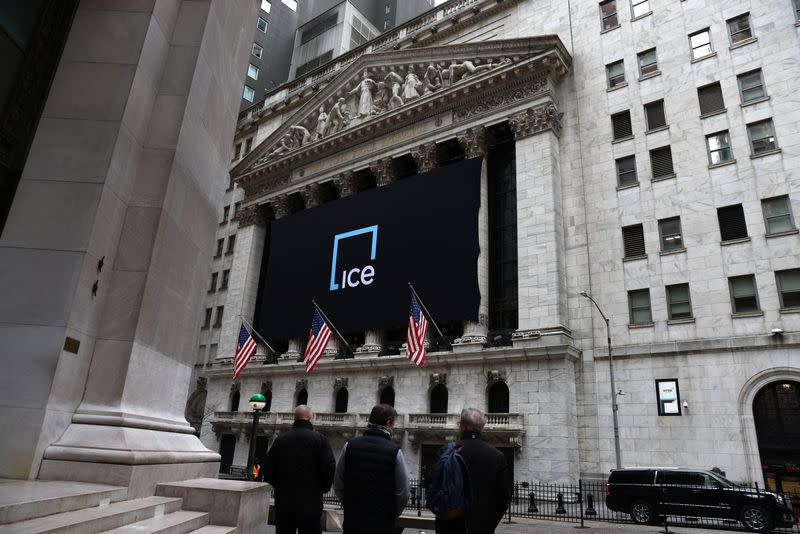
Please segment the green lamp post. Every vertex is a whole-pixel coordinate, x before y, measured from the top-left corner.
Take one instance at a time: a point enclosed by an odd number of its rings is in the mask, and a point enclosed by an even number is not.
[[[266,399],[264,395],[259,393],[254,395],[250,398],[249,402],[253,409],[253,422],[251,434],[247,468],[247,478],[253,478],[253,472],[256,444],[256,437],[257,427],[261,411],[266,406]]]

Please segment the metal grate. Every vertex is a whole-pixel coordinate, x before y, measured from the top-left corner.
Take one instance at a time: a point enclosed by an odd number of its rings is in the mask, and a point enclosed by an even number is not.
[[[667,125],[664,107],[664,103],[663,99],[658,101],[652,102],[645,105],[644,108],[648,130],[652,130],[661,128]]]
[[[632,129],[630,111],[627,110],[611,116],[613,129],[614,140],[621,140],[632,136]]]
[[[748,237],[747,228],[743,209],[741,204],[718,208],[718,218],[722,242],[736,239],[740,239]]]
[[[720,84],[719,82],[698,88],[698,96],[700,107],[701,115],[706,115],[724,110],[725,108],[724,100]]]
[[[670,146],[666,146],[657,149],[651,150],[650,155],[653,178],[659,178],[668,177],[674,175],[673,161]]]
[[[643,232],[643,226],[638,224],[622,228],[624,247],[624,258],[634,258],[644,256],[646,255],[645,244]]]

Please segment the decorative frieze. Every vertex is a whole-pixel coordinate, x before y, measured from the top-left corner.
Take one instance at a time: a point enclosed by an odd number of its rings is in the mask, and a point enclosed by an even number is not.
[[[387,185],[395,181],[396,176],[393,158],[389,157],[385,157],[378,160],[370,165],[370,169],[374,176],[376,181],[376,185],[379,187]]]
[[[485,156],[487,148],[486,141],[486,128],[482,126],[469,128],[462,134],[456,137],[458,141],[465,153],[465,158],[470,159]]]
[[[246,194],[248,198],[257,198],[269,194],[276,190],[289,184],[291,180],[289,175],[281,175],[277,176],[274,176],[260,182],[257,187],[248,187],[246,190]]]
[[[509,120],[509,124],[514,134],[515,139],[519,140],[547,130],[551,130],[559,137],[561,130],[561,120],[564,114],[559,112],[557,108],[553,102],[549,102],[544,105],[528,109],[520,113],[513,115]]]
[[[340,199],[351,195],[355,193],[356,188],[354,172],[352,171],[347,171],[337,175],[333,178],[333,182],[338,192]]]
[[[266,225],[266,213],[263,205],[255,204],[249,206],[241,207],[236,213],[233,220],[237,223],[239,228],[242,228],[255,225],[260,226]]]
[[[416,150],[412,151],[412,156],[416,163],[417,167],[418,173],[423,173],[433,169],[438,165],[438,150],[435,142],[430,142],[419,146]]]
[[[484,97],[477,101],[456,109],[453,112],[453,118],[454,122],[464,121],[474,117],[484,115],[495,110],[513,106],[519,102],[531,100],[546,94],[549,89],[548,79],[546,75],[526,82],[520,86],[510,90],[498,91]]]

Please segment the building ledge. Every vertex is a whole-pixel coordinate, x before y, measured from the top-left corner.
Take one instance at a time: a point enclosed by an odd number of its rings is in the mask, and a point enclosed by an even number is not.
[[[723,167],[736,164],[736,159],[732,159],[730,160],[714,164],[711,164],[707,167],[710,169],[714,169]]]
[[[746,318],[761,317],[764,315],[763,311],[755,311],[751,312],[731,313],[731,317],[735,319],[738,318]]]
[[[607,92],[612,92],[617,90],[628,86],[628,82],[623,82],[621,83],[616,85],[612,87],[607,87]]]
[[[725,114],[727,112],[727,108],[723,108],[716,110],[703,114],[700,115],[700,119],[704,119],[719,115]]]
[[[645,254],[643,255],[629,257],[625,257],[621,260],[624,262],[631,262],[641,260],[645,260],[649,257]]]
[[[600,34],[602,35],[613,31],[618,29],[621,28],[621,25],[617,24],[618,25],[602,30],[601,30]]]
[[[740,107],[744,108],[750,106],[760,103],[765,102],[770,100],[772,98],[769,96],[766,96],[762,97],[745,102],[741,103]]]
[[[695,320],[692,316],[691,318],[669,319],[667,322],[668,325],[673,325],[688,324],[695,323]]]
[[[797,307],[793,308],[781,308],[779,311],[781,315],[788,314],[796,314],[800,313],[800,307]]]
[[[758,41],[758,37],[750,37],[750,38],[740,41],[729,46],[729,49],[732,50],[743,47],[750,44],[754,43]]]
[[[682,248],[673,250],[665,251],[660,251],[660,256],[666,256],[678,254],[685,253],[687,249],[684,247]]]
[[[646,136],[647,135],[663,131],[668,131],[669,129],[669,125],[665,125],[651,129],[645,131]]]
[[[612,144],[617,144],[625,142],[634,139],[634,135],[630,135],[622,138],[612,140]]]
[[[639,183],[638,181],[633,183],[622,185],[617,186],[616,189],[618,191],[622,191],[624,190],[636,188],[640,186],[640,181]]]
[[[749,157],[752,159],[756,159],[764,157],[775,154],[778,154],[782,152],[781,148],[777,148],[772,150],[771,150],[759,153],[760,154],[754,154]]]
[[[704,56],[692,59],[691,62],[692,64],[697,63],[710,58],[718,56],[716,51],[712,51],[711,53]]]
[[[643,19],[652,15],[652,11],[650,11],[648,12],[643,14],[635,17],[631,19],[631,22],[638,21]]]
[[[796,234],[800,233],[800,230],[799,230],[795,228],[795,229],[784,231],[783,232],[769,233],[764,236],[767,238],[774,238],[792,235],[796,235]]]
[[[721,246],[727,246],[732,245],[749,242],[751,241],[751,239],[748,235],[748,237],[733,239],[719,242]]]
[[[650,323],[633,324],[629,324],[628,326],[629,330],[632,329],[637,329],[650,328],[654,327],[654,322],[648,322]]]
[[[657,70],[646,74],[640,75],[639,79],[640,83],[641,81],[657,77],[662,75],[662,72],[659,70]]]
[[[651,182],[659,182],[668,180],[673,179],[677,177],[677,173],[671,173],[673,174],[656,177],[651,177]]]

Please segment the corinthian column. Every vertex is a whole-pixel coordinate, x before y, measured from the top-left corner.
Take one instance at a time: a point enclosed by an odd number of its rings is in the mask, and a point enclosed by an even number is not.
[[[487,152],[486,135],[486,129],[482,126],[467,129],[467,131],[457,137],[459,143],[464,150],[467,159],[482,158],[480,184],[480,206],[478,214],[478,226],[479,256],[477,262],[477,270],[480,299],[478,314],[478,321],[464,321],[462,336],[454,341],[453,345],[483,345],[487,340],[488,322],[489,240],[488,201],[488,177],[486,157]]]
[[[429,171],[438,166],[438,152],[436,142],[429,142],[419,146],[415,151],[414,149],[411,154],[417,166],[418,173],[423,173]]]

